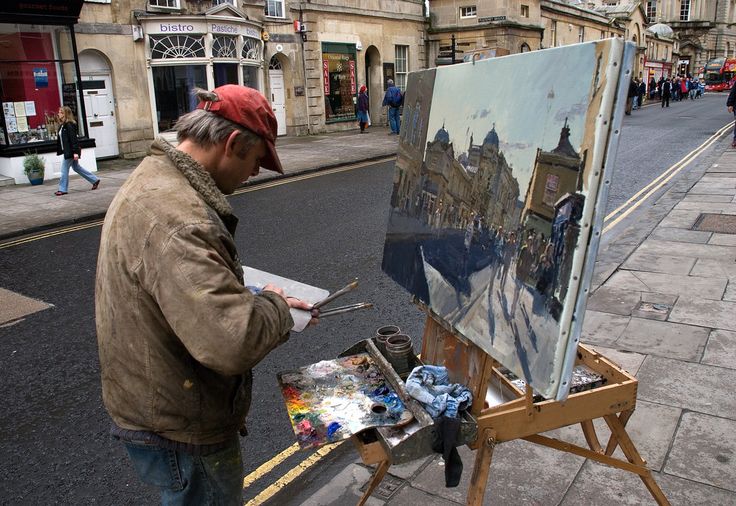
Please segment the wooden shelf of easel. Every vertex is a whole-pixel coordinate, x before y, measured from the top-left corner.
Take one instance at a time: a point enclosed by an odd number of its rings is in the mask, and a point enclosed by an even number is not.
[[[477,420],[477,438],[467,446],[477,451],[467,499],[467,505],[478,505],[482,503],[489,475],[494,446],[499,443],[520,439],[584,457],[620,469],[637,474],[658,504],[669,505],[668,501],[638,452],[625,427],[635,408],[638,382],[633,376],[593,350],[581,344],[578,348],[576,365],[583,365],[605,378],[605,385],[589,390],[570,394],[564,402],[549,400],[534,401],[532,389],[527,387],[525,392],[521,391],[500,372],[500,364],[475,344],[443,327],[443,322],[430,315],[427,319],[422,342],[422,362],[447,367],[451,382],[462,383],[473,391],[474,401],[470,414]],[[366,492],[359,504],[363,504],[391,466],[391,457],[377,445],[361,448],[363,444],[357,437],[354,441],[366,464],[379,464]],[[580,423],[588,448],[540,435],[544,432]],[[593,422],[598,417],[605,421],[611,432],[605,447],[600,444]],[[495,390],[495,398],[503,397],[505,401],[492,406],[485,406],[489,389]],[[617,446],[621,448],[627,460],[612,457]]]

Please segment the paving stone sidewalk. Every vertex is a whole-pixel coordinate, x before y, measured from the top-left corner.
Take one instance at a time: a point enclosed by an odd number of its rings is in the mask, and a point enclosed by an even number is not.
[[[0,187],[0,240],[7,239],[49,228],[103,217],[114,195],[140,161],[119,158],[105,161],[98,161],[98,176],[102,179],[98,191],[89,191],[90,185],[75,173],[71,173],[68,195],[58,197],[54,195],[58,185],[58,179],[46,180],[43,185],[33,186],[29,184]],[[398,136],[388,135],[390,131],[387,127],[373,126],[362,136],[357,129],[338,133],[298,137],[282,137],[277,140],[277,148],[284,170],[284,176],[264,170],[256,177],[249,180],[249,184],[262,183],[266,181],[368,160],[374,160],[395,155],[398,143]]]
[[[730,140],[722,141],[703,166],[689,168],[658,198],[603,238],[584,324],[583,340],[639,378],[638,406],[627,427],[632,439],[654,473],[654,477],[672,504],[736,505],[736,499],[736,333],[736,235],[697,229],[700,222],[726,230],[736,214],[736,151],[728,147]],[[656,504],[641,481],[635,475],[521,440],[496,446],[484,505],[585,505]],[[369,498],[369,506],[421,504],[425,506],[465,504],[475,454],[466,447],[459,448],[465,467],[459,487],[445,489],[443,461],[438,454],[390,469],[383,490]],[[363,465],[349,442],[339,448],[339,456],[323,465],[334,470],[335,477],[325,483],[309,477],[285,489],[267,504],[338,506],[356,504],[373,469]],[[549,434],[586,447],[580,426],[576,425],[553,431]],[[608,429],[596,424],[601,441],[607,441]],[[317,473],[332,475],[330,469],[319,469]],[[703,221],[701,213],[717,215]]]

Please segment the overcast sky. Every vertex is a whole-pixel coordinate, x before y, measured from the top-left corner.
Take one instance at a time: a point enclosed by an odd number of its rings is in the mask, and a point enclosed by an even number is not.
[[[479,61],[437,68],[429,121],[427,139],[431,141],[444,123],[453,144],[456,157],[468,149],[469,137],[472,132],[474,144],[480,144],[494,124],[499,137],[501,150],[512,167],[520,189],[520,199],[524,198],[531,175],[537,146],[548,152],[556,147],[566,116],[570,129],[570,142],[578,153],[582,140],[585,115],[590,99],[589,94],[594,76],[596,59],[594,42]]]

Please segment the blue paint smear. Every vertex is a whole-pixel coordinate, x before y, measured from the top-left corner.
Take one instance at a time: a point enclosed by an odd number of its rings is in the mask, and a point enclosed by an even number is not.
[[[341,425],[337,422],[333,422],[328,425],[327,430],[327,435],[328,437],[332,437],[341,427]]]

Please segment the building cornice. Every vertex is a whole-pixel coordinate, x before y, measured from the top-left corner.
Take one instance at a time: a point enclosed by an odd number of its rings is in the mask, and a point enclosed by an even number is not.
[[[392,13],[380,11],[369,11],[365,9],[358,8],[328,5],[322,5],[311,3],[301,4],[300,9],[290,9],[305,13],[308,12],[315,12],[335,14],[342,14],[358,16],[362,18],[380,18],[394,20],[404,20],[422,23],[428,22],[428,18],[425,18],[423,14],[416,15],[407,13]]]
[[[555,0],[540,0],[540,6],[541,10],[555,11],[556,12],[578,18],[596,22],[603,24],[609,24],[615,20],[594,10],[587,9],[568,4]]]
[[[532,24],[525,24],[507,20],[499,22],[478,23],[477,25],[463,26],[454,26],[430,27],[426,30],[428,34],[434,34],[462,32],[467,32],[500,28],[508,28],[526,30],[541,32],[545,29],[542,25]]]

